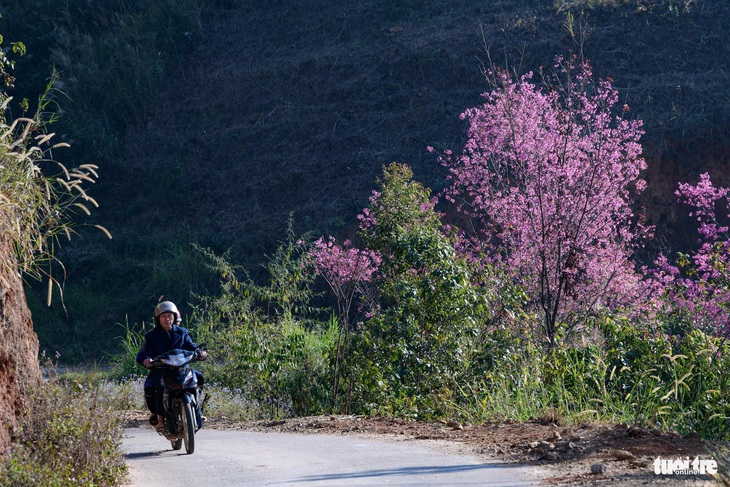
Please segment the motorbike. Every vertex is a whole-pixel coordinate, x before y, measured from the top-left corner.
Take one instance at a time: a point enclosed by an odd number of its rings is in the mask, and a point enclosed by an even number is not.
[[[195,446],[195,433],[202,427],[203,423],[201,396],[202,375],[191,367],[191,364],[199,360],[201,351],[205,349],[203,344],[194,351],[175,349],[160,355],[152,360],[151,366],[162,369],[162,380],[164,388],[163,397],[165,429],[159,432],[167,438],[171,443],[173,450],[180,450],[184,442],[186,454],[193,454]]]

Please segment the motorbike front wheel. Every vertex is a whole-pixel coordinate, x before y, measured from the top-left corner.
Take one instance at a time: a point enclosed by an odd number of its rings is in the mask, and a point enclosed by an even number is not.
[[[195,441],[195,426],[193,409],[191,403],[183,404],[184,411],[183,424],[183,437],[186,453],[191,455],[194,451]]]
[[[182,426],[184,422],[184,402],[180,400],[174,400],[173,407],[174,414],[170,415],[168,420],[170,425],[170,433],[174,434],[178,438],[170,440],[172,448],[175,452],[182,448],[183,440],[179,435],[182,430]]]

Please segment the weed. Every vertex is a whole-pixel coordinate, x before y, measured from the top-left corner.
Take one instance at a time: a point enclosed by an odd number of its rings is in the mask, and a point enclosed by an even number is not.
[[[118,378],[132,378],[141,375],[142,370],[136,360],[136,356],[143,344],[145,335],[147,331],[144,321],[142,324],[141,330],[137,331],[125,321],[124,329],[125,335],[119,338],[122,351],[123,352],[111,355],[111,362],[113,369],[113,375]]]

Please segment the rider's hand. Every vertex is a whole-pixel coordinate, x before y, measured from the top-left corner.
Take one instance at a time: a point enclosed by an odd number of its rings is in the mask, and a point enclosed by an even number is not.
[[[143,362],[144,367],[149,368],[151,367],[152,361],[150,358],[145,358]]]
[[[208,353],[205,351],[201,350],[200,352],[199,350],[199,360],[204,360],[208,358]]]

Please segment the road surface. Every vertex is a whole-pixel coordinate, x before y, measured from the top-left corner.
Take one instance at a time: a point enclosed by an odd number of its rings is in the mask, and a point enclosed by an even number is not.
[[[201,430],[196,436],[196,448],[192,455],[185,454],[184,449],[173,452],[169,442],[150,428],[131,428],[124,431],[123,448],[130,473],[130,487],[157,487],[165,485],[183,485],[187,487],[270,486],[361,486],[365,485],[412,486],[519,486],[539,484],[537,473],[528,467],[485,463],[477,457],[464,454],[452,454],[428,444],[370,439],[354,436],[271,433],[236,431]],[[185,482],[175,482],[182,477]]]

